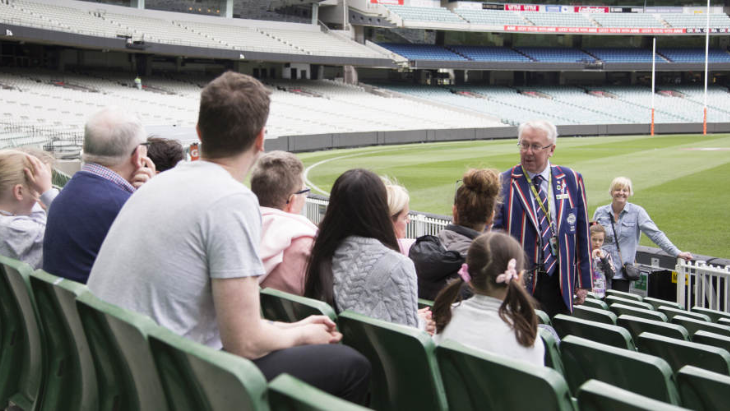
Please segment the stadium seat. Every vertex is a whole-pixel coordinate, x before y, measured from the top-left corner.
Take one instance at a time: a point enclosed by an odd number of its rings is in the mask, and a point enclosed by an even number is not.
[[[721,318],[730,319],[730,313],[722,311],[708,309],[701,307],[695,306],[691,308],[691,312],[698,313],[706,315],[710,317],[711,321],[718,322]]]
[[[582,385],[578,393],[578,408],[582,411],[674,411],[685,410],[683,408],[642,396],[597,380],[590,380]]]
[[[642,302],[634,299],[628,298],[619,297],[612,295],[608,295],[604,301],[610,306],[612,304],[618,303],[638,308],[649,310],[655,310],[651,304]]]
[[[661,306],[656,310],[667,315],[669,321],[671,321],[675,316],[680,315],[697,319],[710,322],[710,318],[708,315],[694,312],[690,312],[685,310],[666,306]]]
[[[642,302],[650,303],[654,308],[656,311],[661,306],[665,306],[674,308],[679,309],[681,309],[681,306],[675,302],[660,299],[651,297],[645,297]]]
[[[730,375],[730,353],[723,349],[711,346],[672,338],[646,332],[638,336],[637,342],[640,352],[642,352],[660,357],[666,360],[675,372],[679,371],[684,365],[693,365],[711,371],[720,373],[724,375]]]
[[[337,316],[333,308],[324,302],[288,293],[278,290],[270,288],[265,288],[260,291],[260,297],[263,315],[267,320],[286,322],[295,322],[313,315],[323,315],[327,316],[334,321],[337,321]]]
[[[269,400],[272,410],[295,411],[319,411],[334,410],[351,411],[366,410],[368,409],[333,396],[305,383],[298,379],[287,374],[281,374],[270,383],[268,392]]]
[[[709,345],[717,347],[722,348],[730,352],[730,337],[724,335],[718,334],[709,331],[701,330],[697,330],[692,337],[692,341],[697,343]]]
[[[370,407],[379,411],[388,410],[417,409],[422,410],[447,410],[447,405],[445,393],[434,354],[435,344],[428,334],[418,329],[371,318],[348,310],[339,315],[339,328],[343,335],[343,343],[354,348],[368,358],[372,366]]]
[[[606,296],[613,296],[622,298],[631,299],[642,302],[644,298],[639,295],[626,292],[624,292],[612,289],[608,289],[607,291],[606,289]]]
[[[76,306],[76,297],[88,290],[85,285],[51,275],[41,270],[31,273],[30,281],[46,339],[46,362],[48,370],[43,392],[43,409],[86,410],[98,409],[98,396],[95,370],[89,347]]]
[[[552,368],[559,372],[562,375],[564,375],[564,368],[560,353],[558,341],[551,331],[542,327],[538,327],[538,336],[542,339],[545,349],[545,355],[544,360],[545,366]]]
[[[566,380],[572,393],[577,393],[580,386],[590,379],[599,380],[617,387],[651,398],[673,404],[680,404],[679,398],[673,376],[673,371],[667,362],[660,358],[650,355],[614,347],[573,336],[568,336],[561,343],[560,349],[564,363]]]
[[[717,322],[718,324],[730,326],[730,319],[723,318],[719,318]]]
[[[261,371],[249,360],[226,352],[208,347],[178,335],[170,330],[160,326],[145,326],[152,354],[166,398],[171,410],[250,410],[267,411],[269,407],[267,401],[267,383]]]
[[[541,310],[537,309],[535,311],[538,317],[538,321],[540,324],[551,325],[552,325],[549,315],[545,312]]]
[[[46,370],[44,355],[45,349],[45,340],[40,319],[30,287],[29,277],[33,270],[30,265],[0,255],[0,324],[2,324],[2,345],[0,349],[0,408],[4,408],[9,401],[24,410],[32,410],[41,403],[43,381]]]
[[[692,335],[701,330],[708,331],[717,334],[728,336],[730,336],[730,326],[699,320],[681,315],[677,315],[672,318],[672,323],[684,326],[688,331]]]
[[[573,315],[574,317],[591,321],[599,322],[611,325],[616,325],[617,315],[611,311],[585,306],[580,305],[574,307]]]
[[[601,299],[597,294],[592,292],[588,292],[586,295],[586,298],[597,299],[597,300],[601,300]]]
[[[427,307],[433,307],[433,305],[434,301],[425,299],[418,298],[418,308],[421,309]]]
[[[614,303],[609,306],[611,310],[618,316],[623,315],[629,315],[649,319],[651,320],[667,322],[669,318],[664,314],[657,311],[644,309],[630,306],[622,303]]]
[[[147,331],[158,327],[154,321],[147,317],[102,301],[89,292],[85,292],[77,297],[76,303],[95,364],[99,394],[99,410],[167,410],[167,404],[147,339]]]
[[[436,350],[436,354],[446,390],[450,409],[462,411],[479,410],[511,410],[534,409],[538,403],[540,411],[559,410],[574,410],[567,384],[561,374],[549,367],[538,367],[504,357],[467,347],[454,341],[446,340]]]
[[[590,299],[586,299],[583,304],[583,306],[588,307],[602,309],[607,311],[610,309],[609,308],[608,304],[601,300]]]
[[[728,405],[728,394],[730,391],[730,376],[719,374],[699,368],[687,365],[681,368],[676,376],[678,389],[681,397],[683,406],[690,409],[700,411],[709,411],[726,409]]]
[[[617,324],[630,332],[635,342],[637,342],[637,337],[643,332],[648,332],[657,334],[686,341],[689,341],[690,335],[688,331],[683,326],[661,321],[650,320],[645,318],[628,315],[620,315]]]
[[[572,335],[620,348],[635,350],[635,346],[630,333],[625,329],[621,327],[582,319],[559,314],[553,318],[553,324],[561,339],[568,335]]]

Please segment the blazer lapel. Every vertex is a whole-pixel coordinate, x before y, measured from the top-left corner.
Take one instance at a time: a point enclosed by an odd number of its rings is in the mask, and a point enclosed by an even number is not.
[[[558,166],[551,166],[552,176],[553,176],[552,181],[555,205],[556,207],[557,231],[560,232],[561,225],[563,221],[563,216],[565,208],[565,196],[567,191],[565,175]]]
[[[531,200],[529,184],[520,167],[518,166],[513,168],[512,175],[512,183],[518,198],[522,205],[524,210],[526,210],[530,220],[537,231],[540,232],[533,205]]]

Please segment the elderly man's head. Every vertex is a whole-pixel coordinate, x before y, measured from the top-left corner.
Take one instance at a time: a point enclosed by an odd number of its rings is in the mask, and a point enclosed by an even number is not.
[[[251,179],[251,189],[257,196],[262,207],[270,207],[297,214],[301,212],[306,200],[306,195],[308,191],[304,185],[303,178],[303,164],[294,154],[283,151],[272,151],[260,157],[252,172]]]
[[[521,163],[525,170],[532,173],[540,173],[547,167],[548,159],[553,156],[555,150],[557,137],[557,129],[552,123],[542,120],[535,120],[521,124],[518,129],[518,144],[520,148],[520,155]]]
[[[146,147],[139,146],[146,142],[146,132],[140,120],[135,116],[116,107],[108,107],[93,115],[86,123],[85,128],[83,147],[83,160],[87,162],[96,163],[112,169],[125,168],[131,157],[146,155]]]

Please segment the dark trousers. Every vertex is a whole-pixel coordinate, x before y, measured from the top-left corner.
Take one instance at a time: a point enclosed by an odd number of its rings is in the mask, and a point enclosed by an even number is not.
[[[551,318],[558,314],[571,314],[564,302],[560,289],[559,274],[559,268],[556,267],[554,274],[551,276],[543,272],[538,272],[537,285],[533,292],[533,296],[540,304],[540,308],[548,314]]]
[[[363,404],[368,391],[371,369],[369,361],[361,354],[350,347],[342,345],[328,344],[330,345],[313,345],[299,346],[273,352],[252,362],[261,370],[267,380],[270,381],[283,373],[289,374],[321,390],[354,403]]]
[[[629,292],[630,284],[631,283],[629,280],[621,279],[613,279],[611,283],[611,287],[609,288],[619,291],[625,292]]]

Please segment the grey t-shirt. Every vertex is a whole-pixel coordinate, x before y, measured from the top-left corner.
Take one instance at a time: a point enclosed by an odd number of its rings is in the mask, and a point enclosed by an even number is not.
[[[261,217],[257,198],[249,189],[235,179],[223,168],[213,163],[199,161],[182,164],[153,178],[130,197],[115,220],[103,244],[93,267],[87,284],[90,290],[102,300],[149,316],[160,324],[183,336],[217,349],[222,348],[211,290],[211,278],[223,279],[262,275],[265,271],[257,252],[261,235]]]

